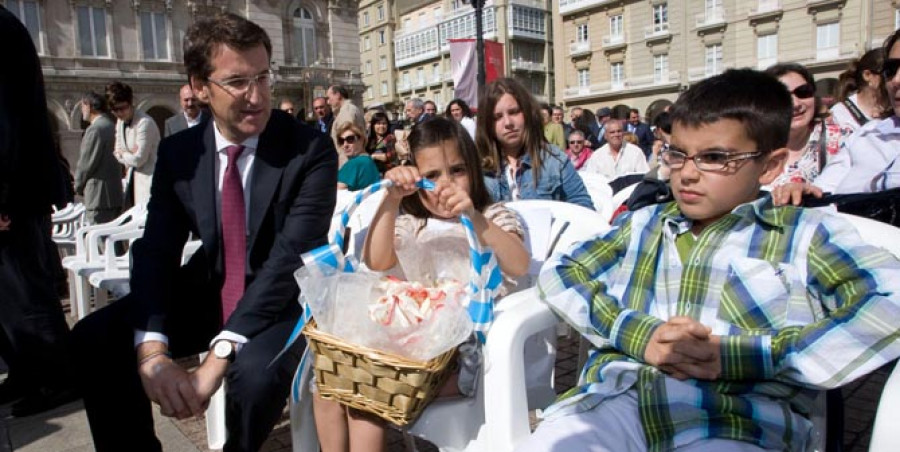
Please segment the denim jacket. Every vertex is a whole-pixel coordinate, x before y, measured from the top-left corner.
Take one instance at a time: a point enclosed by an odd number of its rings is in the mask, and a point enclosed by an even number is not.
[[[522,156],[516,178],[520,194],[519,199],[540,199],[564,201],[583,206],[594,210],[593,203],[581,179],[568,157],[554,145],[546,145],[540,177],[535,185],[530,155],[526,154]],[[512,193],[505,173],[507,166],[504,160],[498,172],[485,172],[485,184],[494,201],[512,201]]]

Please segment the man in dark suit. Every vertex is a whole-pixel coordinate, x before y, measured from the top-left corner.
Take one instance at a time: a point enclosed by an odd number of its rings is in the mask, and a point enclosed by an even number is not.
[[[162,415],[183,418],[202,414],[212,394],[226,380],[228,438],[224,451],[257,451],[281,415],[302,348],[302,340],[278,356],[300,314],[293,272],[302,265],[300,254],[325,243],[336,196],[337,155],[329,137],[304,126],[284,112],[271,110],[271,42],[262,28],[238,16],[227,14],[195,22],[185,35],[185,65],[195,94],[211,108],[212,120],[161,141],[144,236],[133,244],[131,294],[82,320],[72,332],[93,439],[98,451],[161,451],[154,433],[150,402],[158,403]],[[207,351],[211,352],[195,371],[185,371],[171,359]],[[203,244],[186,265],[178,267],[188,234],[198,236]]]
[[[204,110],[195,96],[190,86],[186,84],[179,90],[179,98],[182,109],[182,114],[177,114],[169,118],[165,122],[164,138],[168,136],[199,124],[206,118]]]
[[[59,263],[58,251],[50,236],[50,213],[52,205],[63,206],[66,196],[65,180],[54,146],[48,120],[44,87],[40,63],[29,33],[17,18],[0,5],[0,41],[7,45],[6,64],[0,67],[0,354],[10,369],[7,378],[0,386],[0,404],[20,399],[12,408],[12,416],[25,416],[51,408],[70,399],[65,388],[68,383],[65,367],[68,330],[54,281]]]
[[[652,131],[650,129],[649,125],[640,121],[640,112],[636,109],[630,109],[626,129],[627,132],[634,133],[637,137],[639,143],[638,144],[647,159],[651,155],[653,142],[655,138]]]
[[[312,107],[315,114],[316,121],[315,128],[320,131],[330,136],[334,119],[334,115],[329,105],[328,105],[326,97],[318,97],[313,100]]]

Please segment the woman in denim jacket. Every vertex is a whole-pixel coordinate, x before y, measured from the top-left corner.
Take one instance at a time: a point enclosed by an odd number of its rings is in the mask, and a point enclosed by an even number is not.
[[[488,84],[479,103],[476,134],[476,144],[484,161],[486,185],[494,201],[511,201],[523,199],[544,199],[565,201],[584,206],[593,210],[593,203],[580,177],[565,153],[553,145],[547,143],[543,133],[542,123],[538,106],[531,94],[516,80],[509,78],[500,78]]]

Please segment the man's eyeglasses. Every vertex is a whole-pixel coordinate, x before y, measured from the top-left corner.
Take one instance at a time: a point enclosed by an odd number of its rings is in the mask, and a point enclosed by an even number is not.
[[[798,86],[790,92],[799,99],[807,99],[815,95],[815,87],[809,84],[805,84]]]
[[[900,69],[900,59],[894,58],[889,59],[884,59],[882,66],[882,74],[886,80],[892,80]]]
[[[584,142],[584,140],[571,140],[567,142],[571,145],[578,144],[583,144]]]
[[[687,160],[692,160],[697,168],[702,171],[721,171],[727,168],[730,163],[754,158],[760,156],[762,152],[731,153],[724,151],[709,151],[700,153],[690,157],[682,151],[670,147],[661,151],[661,161],[668,167],[672,169],[681,169]]]
[[[348,135],[350,136],[342,137],[338,137],[337,139],[337,143],[340,147],[341,146],[345,143],[351,144],[355,144],[358,138],[356,135]]]
[[[223,80],[217,80],[210,78],[208,80],[234,95],[242,95],[249,91],[251,85],[256,85],[261,89],[270,88],[274,85],[275,79],[275,72],[268,70],[255,76],[247,77],[236,77]]]

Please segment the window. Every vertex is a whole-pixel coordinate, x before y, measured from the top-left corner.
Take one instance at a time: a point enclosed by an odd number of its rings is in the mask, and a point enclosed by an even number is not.
[[[839,56],[840,24],[837,22],[825,24],[818,24],[816,32],[816,39],[817,59],[833,59]]]
[[[384,30],[380,30],[379,33],[379,45],[384,45],[386,42],[386,37],[385,32]]]
[[[371,60],[367,61],[366,60],[365,66],[366,74],[372,74],[372,65]]]
[[[579,24],[576,28],[576,42],[589,42],[589,30],[587,24]]]
[[[441,78],[441,73],[439,63],[433,63],[432,66],[432,80],[435,82],[440,82]]]
[[[525,33],[536,36],[545,36],[546,33],[545,12],[537,9],[516,5],[512,5],[510,12],[510,16],[512,27],[512,31],[521,33]]]
[[[373,99],[374,97],[374,92],[371,86],[368,86],[366,90],[366,94],[368,99]]]
[[[578,81],[578,86],[584,88],[590,87],[590,73],[589,69],[579,69],[577,73]]]
[[[716,44],[714,45],[706,46],[705,51],[705,76],[712,76],[721,73],[723,69],[722,56],[722,44]]]
[[[39,6],[37,1],[29,0],[6,0],[6,8],[24,24],[27,29],[38,52],[41,53],[40,34]]]
[[[77,10],[79,41],[80,52],[82,56],[105,57],[109,57],[107,38],[106,12],[104,8],[100,8],[85,6],[78,6]]]
[[[364,50],[371,50],[371,41],[369,36],[366,36],[364,39]]]
[[[610,16],[610,37],[613,39],[619,39],[623,38],[624,33],[624,29],[623,16],[621,15]]]
[[[368,26],[370,23],[368,10],[363,13],[363,24],[364,26]]]
[[[384,9],[384,5],[379,5],[377,8],[377,17],[378,21],[384,21],[385,19]]]
[[[442,17],[442,9],[441,7],[437,7],[432,10],[432,16],[434,20],[435,23],[438,23]]]
[[[895,22],[894,29],[900,29],[900,9],[896,9],[898,10],[895,10]]]
[[[659,32],[668,31],[668,20],[667,3],[661,3],[653,6],[653,29],[654,33]]]
[[[723,17],[723,9],[722,0],[705,0],[705,16],[708,22],[709,21],[720,19]]]
[[[439,112],[440,111],[443,101],[443,97],[442,92],[438,91],[439,92],[435,92],[433,98],[437,108]]]
[[[317,59],[316,44],[315,23],[311,14],[306,8],[298,8],[293,12],[292,25],[292,56],[294,63],[299,66],[309,66]]]
[[[140,13],[143,56],[145,60],[168,60],[167,19],[165,13],[144,11]]]
[[[382,71],[387,70],[387,61],[386,56],[381,56],[379,60],[379,69]]]
[[[654,55],[653,59],[654,67],[654,83],[664,83],[668,82],[669,71],[668,64],[668,54],[660,54],[658,55]]]
[[[619,62],[611,64],[611,87],[615,89],[624,87],[624,63]]]
[[[381,96],[387,96],[388,94],[388,84],[386,81],[382,81],[381,84],[381,91],[380,89]]]
[[[768,67],[777,62],[777,34],[770,34],[757,37],[757,60],[759,69],[763,69]]]
[[[424,68],[420,67],[419,66],[416,73],[416,77],[417,85],[424,85],[425,83],[425,79]]]

